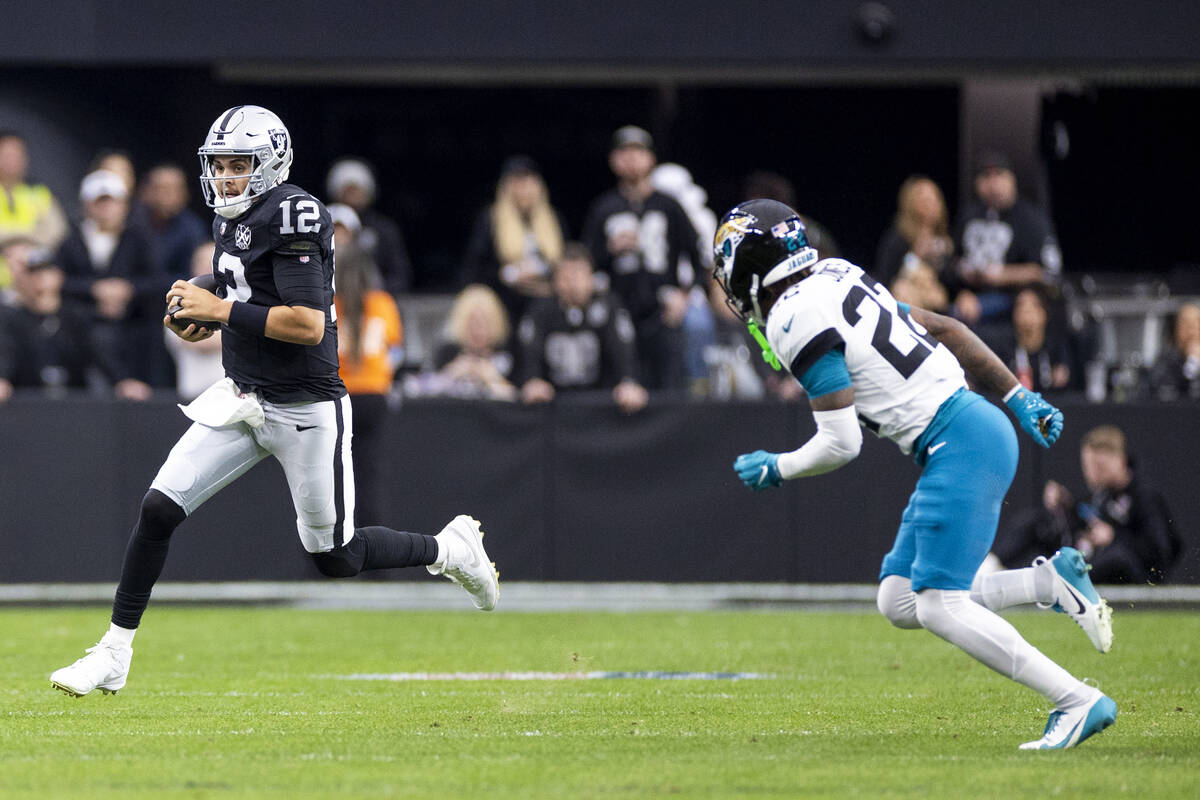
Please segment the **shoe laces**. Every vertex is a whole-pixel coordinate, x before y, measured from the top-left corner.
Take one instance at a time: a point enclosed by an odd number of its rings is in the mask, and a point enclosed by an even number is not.
[[[1043,738],[1048,737],[1054,730],[1064,717],[1066,712],[1058,710],[1055,710],[1050,714],[1045,728],[1043,734]]]
[[[449,579],[465,588],[469,591],[475,591],[482,587],[482,582],[461,566],[445,568],[445,573]]]
[[[89,660],[92,654],[102,649],[111,649],[107,644],[101,641],[90,647],[85,649],[85,656],[79,658],[70,666],[75,666]]]

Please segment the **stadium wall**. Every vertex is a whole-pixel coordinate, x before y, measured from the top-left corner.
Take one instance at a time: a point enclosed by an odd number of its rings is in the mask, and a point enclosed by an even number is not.
[[[669,6],[626,0],[598,4],[587,0],[519,0],[505,3],[417,0],[391,4],[313,0],[262,0],[242,31],[229,35],[214,33],[215,6],[194,0],[164,3],[147,0],[43,0],[9,5],[0,38],[0,52],[9,63],[106,64],[153,64],[247,66],[284,62],[317,71],[343,65],[352,72],[371,65],[454,65],[457,70],[504,67],[573,66],[660,67],[676,71],[705,68],[728,72],[742,67],[915,69],[951,66],[966,69],[1068,67],[1072,68],[1195,64],[1194,33],[1200,25],[1200,6],[1156,0],[1131,3],[1115,0],[1011,0],[1002,4],[961,3],[956,0],[889,0],[867,3],[838,0],[763,0],[738,6],[715,0],[683,0]]]
[[[835,474],[789,483],[783,490],[756,495],[741,487],[730,467],[737,453],[752,449],[790,450],[812,433],[812,419],[803,405],[674,402],[658,399],[637,416],[623,417],[605,400],[579,397],[543,407],[449,401],[410,401],[389,418],[380,519],[367,521],[432,534],[457,513],[470,513],[483,521],[490,553],[507,579],[571,581],[672,581],[873,582],[919,470],[889,443],[868,437],[860,458]],[[139,500],[187,421],[166,398],[140,405],[79,397],[49,401],[37,395],[19,395],[0,408],[0,534],[8,545],[0,564],[0,582],[115,581]],[[1021,463],[1005,509],[1005,519],[1039,501],[1041,483],[1050,476],[1079,488],[1078,442],[1096,424],[1114,423],[1126,430],[1145,476],[1163,489],[1190,548],[1174,579],[1200,584],[1200,493],[1196,492],[1195,454],[1200,451],[1196,406],[1083,405],[1064,402],[1067,429],[1059,446],[1042,453],[1023,435]],[[276,463],[269,459],[200,509],[176,531],[164,580],[309,580],[317,576],[298,543],[286,483]]]

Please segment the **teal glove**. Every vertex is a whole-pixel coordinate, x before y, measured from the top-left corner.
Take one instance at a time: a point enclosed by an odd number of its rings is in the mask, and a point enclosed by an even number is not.
[[[1058,439],[1063,427],[1063,413],[1045,401],[1039,393],[1021,388],[1007,400],[1006,404],[1018,421],[1021,427],[1043,448],[1047,448]]]
[[[779,454],[759,450],[752,453],[740,455],[735,461],[734,468],[740,478],[747,486],[755,491],[761,491],[768,488],[778,487],[783,482],[778,467]]]

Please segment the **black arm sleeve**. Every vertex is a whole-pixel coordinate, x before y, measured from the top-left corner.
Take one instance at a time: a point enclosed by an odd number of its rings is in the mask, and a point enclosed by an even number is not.
[[[282,304],[292,306],[296,305],[324,311],[327,304],[325,297],[325,281],[321,251],[316,242],[302,239],[284,241],[273,253],[272,261],[275,284]]]

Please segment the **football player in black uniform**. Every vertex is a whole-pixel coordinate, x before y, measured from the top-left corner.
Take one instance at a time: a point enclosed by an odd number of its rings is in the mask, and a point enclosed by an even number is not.
[[[51,675],[52,686],[79,697],[97,688],[109,694],[125,686],[136,629],[164,563],[172,531],[197,507],[270,454],[281,463],[291,490],[301,542],[323,575],[343,578],[370,569],[425,565],[431,574],[443,574],[468,590],[477,608],[491,611],[498,597],[498,575],[483,549],[478,521],[460,514],[435,536],[353,525],[354,487],[351,449],[352,425],[350,401],[338,374],[337,333],[333,299],[333,225],[323,203],[286,181],[293,158],[291,135],[276,114],[258,106],[237,106],[218,116],[199,151],[205,200],[217,215],[213,220],[215,294],[184,281],[176,281],[166,297],[172,312],[163,323],[187,342],[207,338],[219,322],[226,376],[183,410],[195,422],[174,447],[142,501],[139,519],[128,544],[109,629],[85,657]]]

